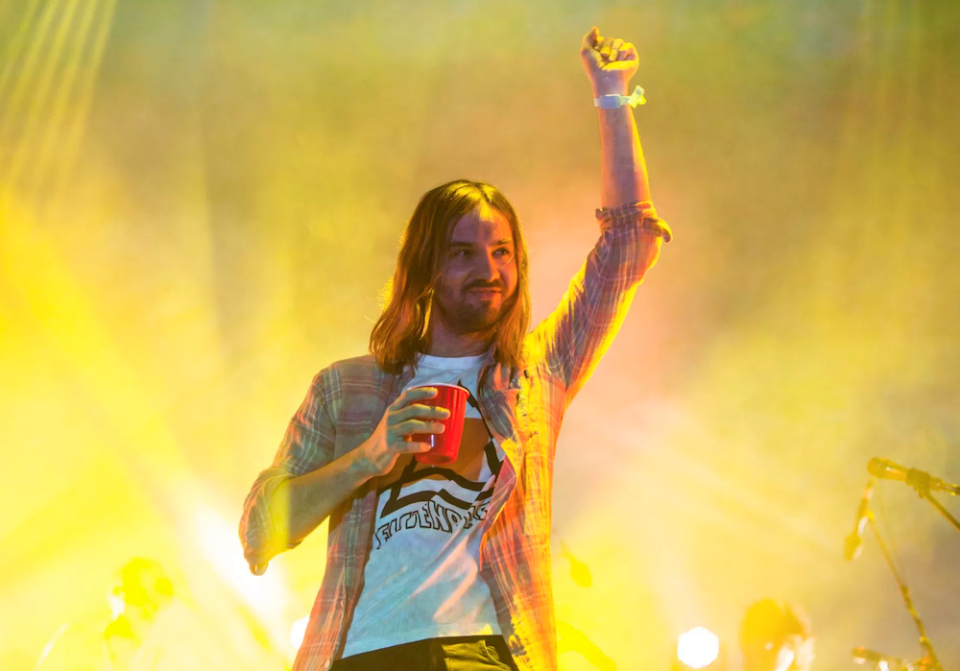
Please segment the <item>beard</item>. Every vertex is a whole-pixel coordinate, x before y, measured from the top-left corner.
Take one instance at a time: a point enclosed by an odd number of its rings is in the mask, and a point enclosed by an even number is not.
[[[490,332],[495,330],[502,317],[508,310],[515,296],[505,299],[501,297],[496,303],[483,301],[473,302],[467,292],[462,292],[459,298],[453,299],[439,293],[435,294],[433,307],[441,318],[448,329],[459,335]]]

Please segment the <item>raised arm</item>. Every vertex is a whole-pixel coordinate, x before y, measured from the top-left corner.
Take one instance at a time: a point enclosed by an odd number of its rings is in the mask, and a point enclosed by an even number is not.
[[[599,121],[601,145],[601,207],[611,209],[629,203],[650,201],[648,177],[632,107],[626,105],[615,109],[597,109]],[[580,54],[584,68],[592,85],[594,98],[609,94],[628,95],[628,84],[638,68],[638,56],[634,45],[618,38],[601,37],[595,26],[583,39]]]
[[[602,234],[555,311],[535,329],[528,339],[533,357],[542,359],[553,374],[564,384],[567,404],[571,401],[587,379],[614,337],[647,270],[656,262],[662,241],[671,239],[669,227],[658,218],[650,200],[647,175],[632,107],[624,106],[617,109],[598,109],[602,160],[601,209],[597,213]],[[594,27],[583,39],[580,52],[581,60],[592,85],[594,96],[627,94],[629,81],[637,69],[637,54],[633,46],[619,39],[602,38]]]

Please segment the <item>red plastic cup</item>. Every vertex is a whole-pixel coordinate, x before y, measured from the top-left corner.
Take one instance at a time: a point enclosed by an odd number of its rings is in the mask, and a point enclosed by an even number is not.
[[[431,451],[416,454],[416,460],[423,464],[434,465],[451,463],[457,459],[463,430],[466,404],[469,394],[463,387],[442,383],[420,385],[416,388],[435,388],[438,394],[432,398],[416,401],[421,404],[446,408],[450,411],[450,416],[443,420],[431,420],[445,425],[444,433],[434,434],[423,433],[411,435],[409,439],[414,442],[423,442],[431,445]]]

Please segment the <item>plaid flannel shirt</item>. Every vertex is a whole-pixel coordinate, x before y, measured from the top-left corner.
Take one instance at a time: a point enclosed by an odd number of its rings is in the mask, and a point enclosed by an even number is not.
[[[670,241],[670,230],[648,202],[627,204],[611,210],[596,210],[602,234],[555,311],[525,338],[523,370],[507,369],[495,362],[492,349],[482,364],[478,399],[485,421],[506,455],[483,526],[479,567],[492,595],[501,630],[520,671],[549,671],[558,668],[551,574],[550,543],[553,466],[558,435],[565,409],[590,375],[618,329],[645,273],[656,261],[662,240]],[[239,532],[248,561],[261,564],[288,547],[270,512],[272,494],[279,482],[319,469],[361,445],[371,434],[390,405],[414,376],[410,365],[400,375],[384,374],[371,355],[336,362],[316,375],[302,405],[292,419],[271,467],[260,473],[246,499]],[[376,489],[368,481],[330,515],[325,573],[293,671],[326,671],[342,653],[346,633],[362,589],[364,568],[370,549],[377,505]]]

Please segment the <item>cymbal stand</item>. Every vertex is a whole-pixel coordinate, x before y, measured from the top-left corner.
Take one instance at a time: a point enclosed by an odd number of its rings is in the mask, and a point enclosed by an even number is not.
[[[917,493],[919,497],[928,501],[951,523],[954,528],[960,531],[960,522],[932,495],[931,490],[932,478],[929,473],[915,469],[910,469],[907,474],[906,480],[906,484],[910,485]]]
[[[913,604],[909,589],[896,567],[885,543],[877,527],[872,511],[868,511],[868,520],[888,565],[898,585],[907,610],[913,619],[919,634],[921,646],[932,664],[932,670],[937,671],[944,671],[937,657],[922,621]]]

